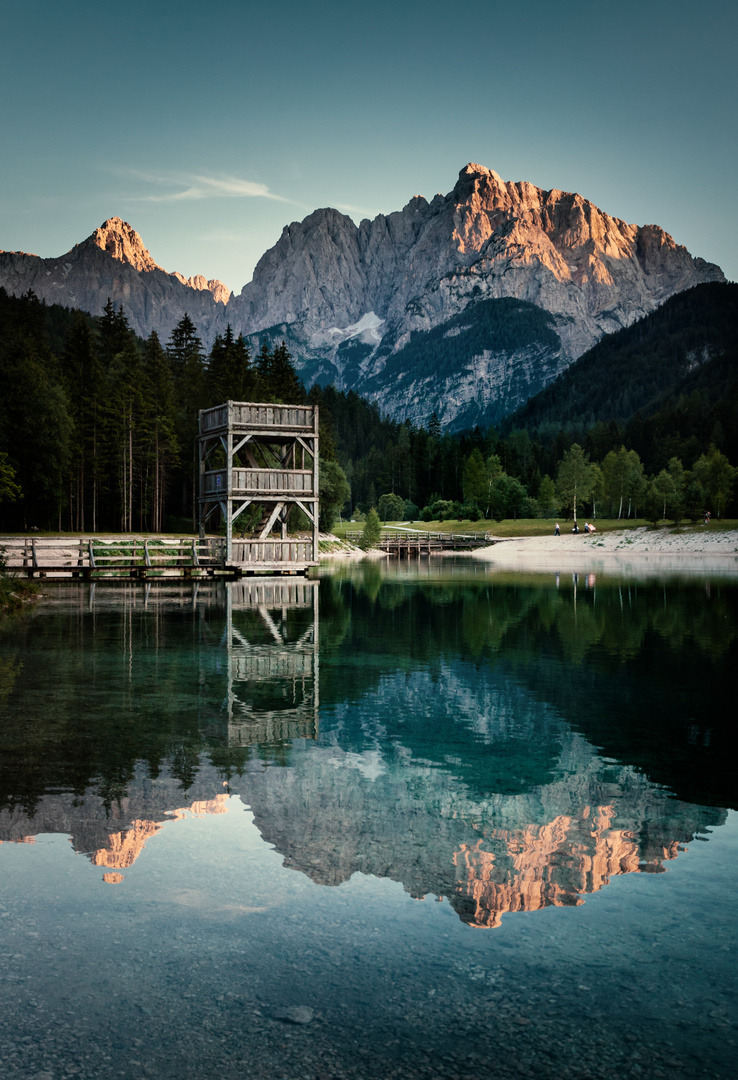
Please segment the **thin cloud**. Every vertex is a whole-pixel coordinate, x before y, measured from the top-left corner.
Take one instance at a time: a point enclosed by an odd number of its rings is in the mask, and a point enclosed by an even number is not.
[[[364,217],[372,219],[376,216],[376,211],[372,211],[365,208],[354,206],[349,204],[337,203],[335,205],[336,209],[343,211],[350,215],[360,215]]]
[[[134,169],[123,169],[119,171],[144,183],[170,190],[130,197],[133,201],[154,202],[171,202],[201,200],[216,198],[263,198],[284,203],[299,205],[296,201],[271,192],[266,184],[246,180],[229,175],[179,174],[156,174]]]

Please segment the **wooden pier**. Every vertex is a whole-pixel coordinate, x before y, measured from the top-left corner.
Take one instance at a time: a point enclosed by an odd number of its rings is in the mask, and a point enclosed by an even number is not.
[[[104,578],[140,579],[170,577],[187,579],[220,576],[232,577],[241,575],[239,569],[227,566],[225,560],[225,543],[223,538],[157,538],[55,537],[0,537],[0,553],[9,572],[32,578],[98,580]]]
[[[228,562],[225,537],[198,538],[194,537],[156,538],[134,537],[44,537],[0,537],[0,556],[9,572],[32,579],[81,579],[87,581],[106,579],[134,579],[143,580],[163,578],[199,579],[208,578],[237,579],[267,574],[289,575],[304,574],[312,551],[305,540],[291,539],[256,545],[241,541],[234,543],[233,558]]]
[[[417,557],[451,551],[468,551],[492,545],[495,541],[486,534],[449,534],[430,532],[389,532],[384,532],[375,546],[388,554],[398,557]],[[345,539],[357,544],[361,537],[361,532],[352,533],[346,532]]]

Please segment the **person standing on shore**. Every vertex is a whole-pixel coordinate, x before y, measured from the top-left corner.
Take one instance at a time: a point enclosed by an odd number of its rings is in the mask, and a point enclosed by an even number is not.
[[[556,536],[560,536],[560,530],[558,522],[555,525],[555,531],[554,535]]]

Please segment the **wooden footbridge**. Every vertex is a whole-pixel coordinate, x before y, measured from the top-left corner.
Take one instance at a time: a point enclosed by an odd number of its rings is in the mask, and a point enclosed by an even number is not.
[[[203,579],[208,578],[238,579],[263,574],[297,575],[305,573],[312,547],[309,541],[296,538],[280,543],[276,555],[268,562],[271,545],[260,545],[256,553],[244,543],[240,561],[228,560],[225,538],[165,537],[42,537],[0,537],[0,558],[10,573],[33,579],[81,579],[87,581],[106,579],[128,579],[147,580],[161,578]]]
[[[416,557],[451,551],[455,552],[468,551],[488,546],[495,542],[488,534],[478,533],[474,534],[401,531],[385,531],[374,547],[397,557]],[[361,539],[361,533],[347,533],[345,539],[356,544]]]
[[[75,578],[89,581],[116,578],[139,579],[171,577],[198,578],[219,576],[237,577],[243,574],[239,567],[228,567],[225,560],[225,542],[223,538],[155,538],[133,537],[44,537],[0,537],[0,556],[9,572],[30,578],[54,579]]]

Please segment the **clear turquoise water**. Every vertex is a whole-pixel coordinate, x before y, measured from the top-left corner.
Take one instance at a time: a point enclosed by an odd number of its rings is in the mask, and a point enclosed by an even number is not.
[[[738,643],[738,587],[719,581],[628,582],[495,574],[459,561],[388,574],[367,563],[306,585],[253,586],[59,586],[30,614],[0,630],[0,1070],[4,1077],[324,1078],[329,1077],[733,1077],[736,1054],[736,906],[738,863],[733,701]]]

